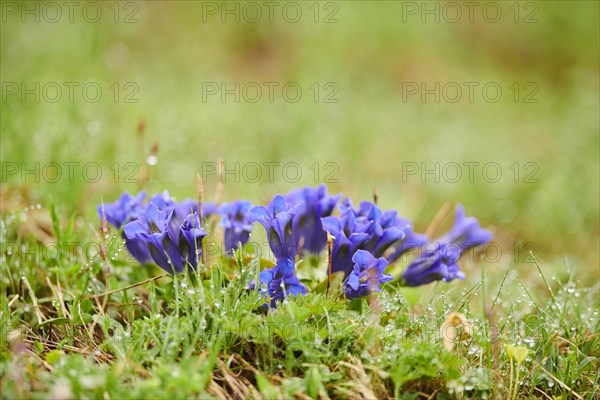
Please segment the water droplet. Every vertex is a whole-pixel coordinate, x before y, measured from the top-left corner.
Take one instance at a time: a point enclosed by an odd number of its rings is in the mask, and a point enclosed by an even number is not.
[[[147,157],[147,160],[146,160],[149,165],[156,165],[158,161],[158,159],[155,155],[151,155]]]
[[[93,136],[97,136],[98,134],[101,130],[101,123],[98,121],[97,121],[93,120],[95,121],[90,121],[87,127],[87,131],[88,135]]]

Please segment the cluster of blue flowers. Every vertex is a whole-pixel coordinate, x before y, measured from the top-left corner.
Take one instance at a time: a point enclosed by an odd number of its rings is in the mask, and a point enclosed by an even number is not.
[[[224,243],[227,254],[248,242],[254,222],[260,223],[266,231],[270,248],[276,260],[275,266],[261,271],[258,287],[252,282],[251,287],[269,295],[272,305],[283,298],[308,293],[296,274],[296,258],[305,254],[320,255],[327,246],[328,238],[327,233],[331,234],[333,242],[330,254],[331,272],[343,272],[343,291],[348,298],[358,298],[380,290],[382,284],[394,278],[384,270],[410,249],[421,248],[422,252],[406,267],[399,280],[404,286],[417,286],[440,280],[464,279],[464,274],[456,263],[467,249],[489,242],[492,236],[490,232],[481,228],[476,218],[466,217],[462,206],[457,206],[455,222],[451,230],[434,241],[430,241],[425,235],[414,232],[411,222],[398,216],[396,211],[382,211],[375,203],[363,202],[356,209],[348,198],[340,202],[341,195],[331,196],[323,185],[316,188],[304,188],[293,191],[286,196],[276,195],[267,206],[252,206],[251,202],[243,200],[217,206],[211,203],[203,204],[202,217],[219,214],[224,232]],[[199,262],[202,250],[202,240],[207,236],[197,202],[190,200],[176,202],[166,192],[154,196],[144,203],[145,194],[141,193],[134,197],[125,193],[116,202],[98,207],[99,216],[122,231],[127,249],[142,264],[151,261],[170,273],[182,272],[186,267],[195,269]],[[340,215],[332,216],[337,204]]]
[[[207,236],[200,222],[198,203],[188,199],[178,203],[174,202],[166,191],[151,197],[144,205],[145,193],[141,192],[135,198],[125,192],[115,203],[98,206],[98,212],[100,216],[104,216],[109,223],[118,229],[122,228],[126,248],[136,260],[143,264],[152,260],[159,266],[170,273],[182,272],[186,265],[196,268],[200,256],[202,239]],[[203,214],[206,216],[216,212],[216,207],[213,203],[208,203],[203,206]]]

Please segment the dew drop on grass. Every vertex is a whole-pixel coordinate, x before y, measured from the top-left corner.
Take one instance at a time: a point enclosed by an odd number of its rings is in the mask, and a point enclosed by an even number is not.
[[[99,121],[93,120],[88,123],[87,128],[87,132],[89,136],[97,136],[101,129],[101,124]]]

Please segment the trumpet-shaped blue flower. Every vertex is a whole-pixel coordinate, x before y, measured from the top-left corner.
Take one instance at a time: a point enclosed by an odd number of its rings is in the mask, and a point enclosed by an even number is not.
[[[465,276],[456,263],[461,255],[459,248],[447,243],[442,243],[432,250],[426,250],[415,259],[409,265],[402,275],[403,284],[406,286],[418,286],[441,280],[448,282],[454,279],[464,279]]]
[[[175,215],[175,208],[171,206],[161,209],[153,202],[149,202],[144,213],[138,219],[123,226],[123,230],[128,240],[135,240],[144,244],[153,261],[162,268],[169,273],[182,272],[187,264],[196,269],[201,250],[201,242],[206,233],[200,226],[198,215],[194,213],[188,215],[180,222]],[[144,254],[132,252],[133,256],[140,261]]]
[[[332,272],[344,271],[347,277],[352,269],[351,259],[357,250],[366,250],[376,257],[384,257],[388,261],[393,262],[403,253],[410,249],[425,244],[427,240],[425,236],[413,232],[411,223],[407,220],[398,217],[395,211],[382,212],[376,205],[370,202],[362,202],[358,210],[354,208],[348,198],[340,205],[340,217],[327,217],[322,219],[323,229],[330,232],[335,237],[332,252]]]
[[[164,209],[168,207],[174,207],[177,219],[181,222],[185,217],[191,213],[199,214],[199,206],[198,202],[190,199],[185,199],[180,202],[175,202],[166,190],[163,193],[157,194],[151,197],[148,202],[156,205],[158,209]],[[203,213],[203,218],[206,218],[213,214],[217,209],[216,204],[209,202],[205,202],[202,207]]]
[[[317,188],[304,188],[295,190],[291,192],[286,196],[286,200],[293,204],[300,204],[293,219],[293,230],[297,239],[302,241],[303,250],[310,253],[317,254],[323,250],[327,243],[327,236],[322,227],[321,218],[326,217],[331,215],[341,195],[329,196],[325,185],[322,185]]]
[[[249,239],[250,233],[252,229],[252,224],[250,221],[248,212],[252,206],[251,202],[242,200],[224,204],[218,209],[218,212],[221,216],[221,225],[224,229],[224,243],[226,252],[230,252],[234,250],[238,247],[238,243],[245,244]]]
[[[199,208],[198,203],[192,200],[187,199],[181,202],[177,203],[172,199],[167,191],[151,197],[145,205],[143,203],[146,195],[143,191],[134,197],[125,192],[118,200],[113,203],[98,206],[98,214],[101,219],[103,211],[107,221],[116,228],[119,229],[126,224],[139,219],[145,212],[151,203],[159,210],[165,210],[173,207],[173,213],[170,219],[170,230],[173,232],[178,232],[188,215],[194,213],[198,214]],[[149,252],[147,243],[139,238],[130,238],[123,232],[123,236],[125,240],[125,245],[128,250],[139,262],[143,264],[153,259]],[[203,203],[203,216],[206,217],[214,213],[217,207],[214,203]],[[176,235],[172,234],[172,240],[176,240]]]
[[[355,226],[352,214],[350,218],[336,217],[335,216],[322,218],[322,225],[324,230],[330,232],[333,237],[333,243],[331,257],[332,273],[343,271],[346,276],[350,273],[352,266],[351,259],[354,254],[369,238],[369,234],[364,232],[357,232],[354,230]]]
[[[451,243],[458,247],[463,252],[468,249],[474,247],[484,244],[490,241],[492,237],[492,233],[489,231],[481,228],[476,217],[466,217],[463,205],[458,204],[456,208],[455,221],[451,230],[435,241],[439,243]]]
[[[434,281],[441,280],[448,282],[454,279],[464,279],[465,275],[460,269],[457,262],[463,253],[470,248],[487,243],[492,237],[492,233],[480,227],[478,220],[473,217],[466,217],[463,206],[458,205],[456,209],[456,215],[454,224],[451,230],[427,246],[424,252],[408,265],[402,276],[405,286],[417,286],[427,284]]]
[[[382,257],[378,258],[374,257],[370,252],[363,250],[359,250],[352,256],[353,268],[343,284],[343,288],[348,298],[356,298],[365,296],[372,292],[376,292],[380,291],[380,285],[393,279],[391,275],[383,273],[389,262]]]
[[[137,219],[144,211],[143,201],[146,195],[144,192],[140,192],[134,197],[125,191],[122,196],[113,203],[104,204],[97,207],[97,211],[100,219],[104,215],[108,223],[119,229],[125,224]],[[151,260],[151,257],[145,244],[135,239],[128,239],[122,232],[122,235],[125,240],[125,246],[131,255],[136,254],[136,259],[143,264]]]
[[[267,207],[261,206],[256,206],[250,209],[248,213],[250,223],[259,222],[265,229],[267,233],[270,248],[277,260],[288,258],[294,260],[298,249],[298,242],[292,227],[292,220],[299,205],[292,205],[286,202],[285,198],[280,195],[276,195],[272,200]]]
[[[129,194],[126,191],[122,196],[113,203],[109,203],[96,207],[100,219],[103,213],[107,221],[117,229],[129,221],[134,220],[142,213],[144,208],[143,201],[146,196],[144,192],[140,192],[134,197]]]
[[[275,306],[276,302],[281,300],[288,296],[306,295],[307,291],[306,287],[302,284],[296,275],[295,268],[294,259],[290,258],[283,258],[276,261],[276,265],[272,268],[264,270],[260,273],[260,290],[269,295],[271,302],[271,306]]]

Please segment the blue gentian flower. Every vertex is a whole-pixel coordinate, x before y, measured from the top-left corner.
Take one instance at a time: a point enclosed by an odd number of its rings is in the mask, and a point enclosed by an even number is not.
[[[143,201],[146,196],[143,191],[134,197],[128,193],[124,193],[118,200],[113,203],[98,206],[98,214],[101,219],[104,207],[104,214],[107,221],[116,228],[119,229],[126,224],[136,220],[145,213],[145,211],[150,204],[154,204],[158,210],[165,210],[172,207],[174,211],[170,222],[172,231],[178,231],[183,224],[188,215],[192,213],[198,213],[199,209],[198,202],[189,199],[176,203],[170,196],[166,189],[163,193],[157,194],[151,197],[144,206]],[[139,262],[143,264],[153,259],[148,250],[148,246],[146,242],[136,238],[130,238],[123,232],[122,236],[125,240],[125,245],[129,252]],[[203,217],[207,217],[216,211],[216,204],[208,202],[203,204]]]
[[[391,233],[396,229],[403,231],[403,238],[395,241],[395,242],[383,240],[378,244],[378,249],[385,249],[381,256],[385,255],[385,258],[391,263],[397,260],[404,253],[414,248],[418,248],[424,245],[428,242],[427,236],[423,234],[414,233],[412,223],[408,220],[398,216],[396,211],[390,211],[392,210],[384,212],[382,219],[382,226],[384,230],[384,238],[386,235],[385,233],[387,229]],[[398,235],[394,233],[394,238],[398,238]]]
[[[147,261],[143,258],[148,254],[160,267],[166,270],[171,269],[164,248],[163,243],[168,237],[168,225],[172,215],[173,209],[160,211],[153,203],[147,205],[144,213],[137,219],[128,223],[123,226],[123,231],[127,239],[135,242],[139,244],[138,248],[134,249],[129,249],[134,258],[143,263]],[[136,252],[139,248],[140,252]]]
[[[197,214],[191,213],[179,221],[175,215],[175,207],[171,206],[161,209],[153,202],[149,202],[144,213],[138,219],[123,226],[123,230],[128,240],[135,240],[144,244],[152,259],[155,263],[169,273],[182,272],[187,264],[196,269],[201,251],[201,241],[207,234],[200,226],[200,222]],[[144,254],[132,252],[133,256],[140,261]]]
[[[351,214],[347,217],[340,217],[334,216],[322,218],[322,225],[324,230],[331,233],[333,237],[333,243],[331,257],[331,273],[343,271],[346,276],[350,273],[352,268],[351,259],[354,254],[370,237],[368,233],[360,232],[355,231],[354,215]]]
[[[370,202],[361,202],[359,209],[355,209],[349,199],[345,199],[340,208],[340,217],[327,217],[322,219],[323,229],[330,232],[334,237],[334,243],[332,251],[332,272],[344,271],[346,277],[352,271],[352,264],[351,259],[357,250],[366,250],[376,257],[384,257],[388,262],[393,262],[403,253],[412,248],[420,246],[426,243],[427,239],[424,235],[413,233],[412,225],[408,220],[398,217],[395,211],[382,212],[376,205]]]
[[[290,258],[284,258],[277,260],[276,265],[272,268],[264,270],[260,273],[260,290],[264,293],[269,295],[271,302],[271,306],[275,306],[276,302],[281,300],[287,296],[305,295],[307,291],[306,287],[300,282],[295,272],[295,268],[294,259]]]
[[[143,191],[134,197],[126,192],[122,194],[122,196],[113,203],[108,203],[97,207],[99,218],[102,218],[103,212],[107,221],[117,229],[126,223],[136,219],[143,211],[143,201],[146,195]]]
[[[295,190],[291,192],[286,196],[286,200],[293,204],[300,204],[293,219],[293,230],[297,239],[302,240],[302,244],[303,251],[315,254],[320,253],[325,247],[327,243],[327,234],[322,228],[321,218],[330,216],[334,209],[336,204],[341,196],[328,196],[326,185],[322,185],[317,188],[304,188]]]
[[[435,249],[426,250],[422,253],[413,261],[409,265],[402,275],[403,286],[418,286],[441,280],[448,282],[454,279],[464,279],[465,276],[456,263],[460,256],[460,249],[447,243],[440,243]]]
[[[167,207],[171,207],[174,206],[175,202],[171,197],[166,189],[161,193],[159,193],[152,196],[148,201],[149,205],[151,203],[155,205],[159,210],[166,209]]]
[[[298,248],[298,242],[292,228],[292,221],[299,204],[293,205],[286,202],[285,198],[280,195],[276,195],[272,200],[267,207],[261,206],[255,206],[248,211],[249,223],[259,222],[265,229],[267,233],[270,248],[277,260],[285,258],[295,259]]]
[[[359,250],[352,256],[352,261],[354,265],[352,270],[343,284],[343,288],[348,298],[356,298],[368,295],[370,293],[380,291],[380,285],[393,279],[391,275],[383,273],[389,262],[382,257],[378,258],[374,257],[370,252],[363,250]]]
[[[243,246],[249,239],[250,233],[252,229],[252,224],[250,221],[248,212],[252,206],[251,202],[243,200],[224,204],[219,207],[218,212],[221,216],[221,225],[224,229],[224,239],[225,251],[229,253],[237,248],[240,242]]]
[[[137,219],[144,211],[143,201],[146,195],[143,191],[134,197],[126,192],[118,199],[112,203],[97,206],[97,210],[100,220],[103,214],[107,221],[117,229],[119,229],[125,224]],[[125,246],[131,255],[136,254],[136,259],[143,264],[151,260],[151,257],[145,244],[135,239],[128,239],[123,232],[121,235],[125,240]]]
[[[168,207],[174,207],[177,218],[180,221],[188,215],[193,212],[197,214],[199,211],[199,205],[197,200],[185,199],[180,202],[175,202],[166,190],[163,193],[157,194],[151,197],[148,202],[156,205],[158,209],[164,209]],[[215,203],[208,202],[204,202],[202,207],[203,213],[203,218],[207,218],[217,210],[217,207]]]
[[[458,204],[456,208],[455,221],[451,230],[436,240],[436,242],[443,243],[452,243],[458,247],[463,252],[468,249],[474,247],[484,244],[490,241],[492,237],[492,233],[489,231],[481,228],[476,217],[466,217],[464,209],[462,205]]]
[[[424,252],[408,265],[402,276],[403,281],[406,286],[417,286],[440,280],[448,282],[454,279],[464,279],[465,275],[460,269],[457,262],[463,253],[470,248],[487,243],[492,237],[492,233],[480,227],[478,220],[473,217],[465,217],[464,207],[457,205],[454,225],[451,230],[428,245]]]

